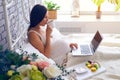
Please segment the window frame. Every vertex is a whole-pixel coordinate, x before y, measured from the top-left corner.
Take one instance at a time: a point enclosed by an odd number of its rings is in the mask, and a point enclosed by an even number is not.
[[[119,10],[117,13],[115,10],[111,11],[104,11],[100,10],[102,11],[102,15],[119,15],[120,14]],[[96,13],[96,11],[79,11],[79,14],[82,15],[95,15]],[[69,11],[64,11],[58,10],[58,14],[61,15],[71,15],[72,11],[73,10]],[[97,6],[93,3],[93,4],[96,8],[97,10]],[[42,0],[42,4],[44,4],[44,0]],[[51,1],[52,0],[50,0],[50,1]],[[56,1],[57,1],[58,0],[56,0]],[[111,3],[111,5],[112,5],[112,4]],[[102,6],[102,5],[101,4],[101,6]],[[72,7],[72,6],[71,5],[71,7]]]

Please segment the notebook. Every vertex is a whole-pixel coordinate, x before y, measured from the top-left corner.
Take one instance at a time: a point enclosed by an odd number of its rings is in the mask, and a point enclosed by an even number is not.
[[[91,44],[78,44],[78,49],[73,49],[72,51],[72,55],[75,56],[80,56],[85,55],[83,56],[88,55],[93,55],[97,49],[101,42],[103,38],[99,31],[97,31],[94,36],[90,43]]]

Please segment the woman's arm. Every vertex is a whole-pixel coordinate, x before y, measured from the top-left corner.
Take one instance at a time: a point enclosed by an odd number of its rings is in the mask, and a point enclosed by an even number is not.
[[[39,50],[39,52],[43,54],[47,57],[50,57],[50,41],[49,37],[47,37],[46,42],[46,44],[44,45],[41,40],[39,36],[35,33],[34,32],[30,32],[28,35],[29,42],[38,50]]]
[[[46,29],[46,44],[45,44],[45,49],[46,51],[49,51],[45,53],[45,54],[47,57],[50,57],[50,52],[51,52],[51,41],[50,40],[51,40],[51,32],[52,32],[52,29],[51,26],[47,25],[47,29]],[[49,52],[49,53],[48,53]]]

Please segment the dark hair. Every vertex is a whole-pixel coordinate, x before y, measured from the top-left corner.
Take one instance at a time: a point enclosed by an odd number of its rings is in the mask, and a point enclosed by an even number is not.
[[[30,25],[28,29],[28,30],[32,27],[34,27],[44,19],[42,18],[44,18],[47,11],[46,7],[42,5],[38,4],[34,6],[31,11],[30,16]]]

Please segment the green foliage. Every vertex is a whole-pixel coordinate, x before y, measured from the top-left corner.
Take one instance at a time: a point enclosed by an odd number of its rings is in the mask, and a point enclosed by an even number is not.
[[[119,0],[118,4],[116,6],[115,11],[119,11],[120,7],[120,0]]]
[[[6,56],[9,62],[10,60],[12,65],[13,64],[19,66],[23,65],[24,64],[29,64],[30,61],[26,59],[26,60],[23,61],[22,58],[23,60],[23,55],[25,54],[19,54],[14,51],[7,51],[9,52],[6,52],[10,54],[6,54]]]
[[[119,11],[120,7],[120,0],[108,0],[108,2],[112,3],[110,4],[115,4],[116,8],[115,6],[115,11]],[[104,3],[105,0],[92,0],[94,4],[97,4],[95,5],[99,6],[103,3]]]
[[[17,68],[21,66],[26,64],[26,65],[30,63],[30,61],[33,61],[38,58],[38,54],[37,56],[36,53],[31,53],[29,54],[28,52],[21,49],[18,50],[20,50],[19,53],[15,51],[7,49],[8,50],[2,51],[2,47],[1,49],[0,54],[0,80],[23,80],[24,77],[22,77],[24,76],[19,73],[21,72],[17,72]],[[30,80],[46,80],[46,78],[43,73],[38,70],[30,70],[32,71],[28,73],[30,74],[26,77],[30,78]],[[11,70],[14,72],[12,73],[13,72],[9,73],[7,72],[9,71]],[[9,74],[12,74],[12,76],[9,76]]]
[[[105,0],[92,0],[94,4],[95,3],[98,7],[99,6],[103,3],[104,3]]]
[[[45,0],[44,3],[48,10],[59,10],[60,8],[60,6],[59,6],[55,3],[52,1],[47,1]]]
[[[37,56],[36,53],[32,53],[31,56],[32,59],[34,60],[38,58],[38,54]]]
[[[120,7],[120,0],[108,0],[108,2],[112,3],[110,4],[115,4],[116,5],[115,10],[115,11],[119,11]]]
[[[7,71],[11,69],[11,65],[15,65],[15,69],[16,68],[24,64],[29,64],[30,62],[31,61],[27,59],[23,60],[23,58],[24,54],[18,54],[17,52],[10,50],[4,50],[6,51],[1,51],[0,54],[0,80],[8,80],[9,77],[6,75]]]
[[[0,74],[0,80],[8,80],[10,78],[6,76],[8,75],[3,74]]]

